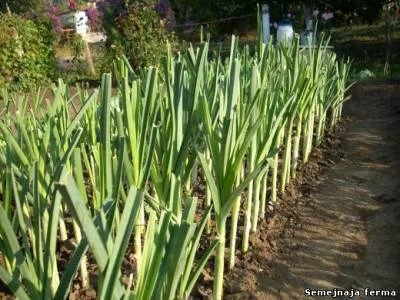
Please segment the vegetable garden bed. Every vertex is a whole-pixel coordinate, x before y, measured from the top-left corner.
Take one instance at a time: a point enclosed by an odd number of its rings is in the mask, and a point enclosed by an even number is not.
[[[327,131],[333,131],[340,119],[345,96],[349,66],[327,50],[328,41],[324,39],[305,55],[300,55],[298,39],[289,44],[275,47],[258,44],[255,54],[251,55],[248,46],[240,50],[237,39],[233,36],[229,58],[208,59],[208,43],[174,57],[169,53],[160,70],[150,67],[136,74],[124,58],[115,62],[116,95],[112,95],[112,74],[104,74],[99,91],[77,90],[76,95],[70,95],[67,86],[61,81],[53,88],[53,99],[44,103],[39,93],[30,103],[27,98],[14,100],[5,94],[5,117],[0,123],[0,161],[2,205],[0,209],[0,248],[4,262],[0,267],[0,278],[19,299],[65,299],[69,294],[73,284],[95,288],[98,299],[185,299],[189,297],[207,262],[214,253],[213,298],[222,299],[225,268],[234,269],[238,245],[244,254],[249,250],[250,233],[257,231],[259,223],[267,214],[267,208],[278,205],[278,192],[284,193],[289,182],[296,176],[300,163],[307,163],[314,145],[320,145]],[[197,196],[199,182],[206,186],[199,201]],[[238,231],[239,219],[244,228]],[[15,107],[15,114],[11,113],[10,106]],[[74,278],[79,273],[79,284]],[[91,289],[88,297],[95,296]],[[236,240],[239,232],[241,244]]]

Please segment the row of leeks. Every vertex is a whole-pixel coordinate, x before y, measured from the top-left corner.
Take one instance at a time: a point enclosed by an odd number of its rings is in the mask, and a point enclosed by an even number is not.
[[[248,251],[250,233],[257,230],[258,221],[264,217],[268,203],[278,203],[278,187],[283,192],[291,179],[295,177],[300,162],[306,163],[314,145],[320,144],[326,131],[333,130],[340,119],[345,96],[349,64],[339,60],[327,48],[328,40],[322,39],[318,46],[302,53],[297,39],[288,45],[260,45],[254,56],[248,47],[239,48],[237,39],[233,36],[229,58],[209,58],[208,42],[174,56],[169,51],[160,70],[153,67],[134,73],[124,57],[115,61],[116,89],[112,89],[111,74],[103,75],[100,88],[95,90],[76,88],[73,92],[61,81],[53,87],[51,101],[40,91],[30,97],[15,98],[3,91],[4,107],[0,124],[1,203],[0,210],[0,249],[3,261],[0,266],[0,278],[19,299],[66,299],[78,272],[82,287],[89,287],[88,250],[93,257],[98,269],[97,296],[101,299],[187,299],[209,258],[215,252],[213,297],[220,300],[223,295],[223,282],[226,248],[229,247],[229,267],[234,268],[238,236],[241,237],[241,252]],[[57,260],[58,240],[70,240],[76,245],[68,264],[61,270]],[[121,265],[127,252],[135,254],[136,271],[128,275]],[[201,201],[194,197],[194,186],[199,177],[208,184]],[[214,229],[217,237],[203,248],[199,242]],[[129,278],[127,285],[120,280],[123,276]],[[243,232],[238,232],[239,224],[244,224]],[[225,232],[230,221],[230,233]],[[230,244],[225,243],[228,233]]]

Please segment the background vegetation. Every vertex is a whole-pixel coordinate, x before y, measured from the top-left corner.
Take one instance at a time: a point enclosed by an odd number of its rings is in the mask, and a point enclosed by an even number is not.
[[[52,47],[52,36],[48,27],[42,23],[35,23],[18,15],[0,14],[0,87],[4,87],[14,91],[27,89],[37,84],[42,84],[49,78],[53,78],[55,63],[55,59]]]
[[[133,4],[122,14],[116,19],[116,25],[118,30],[115,38],[112,42],[120,47],[124,53],[132,63],[133,67],[136,68],[159,64],[160,58],[166,55],[166,49],[165,44],[169,41],[176,45],[178,44],[175,36],[166,29],[165,27],[161,26],[161,19],[154,8],[154,7],[139,2]]]
[[[25,90],[39,82],[46,83],[61,77],[68,83],[84,80],[92,80],[99,81],[101,73],[113,70],[112,62],[117,55],[125,54],[134,68],[158,64],[165,55],[165,44],[168,39],[174,51],[179,50],[185,39],[196,44],[200,39],[200,29],[203,25],[204,36],[210,33],[211,42],[210,47],[217,50],[222,42],[222,51],[229,48],[231,34],[239,35],[244,43],[254,43],[256,39],[255,7],[258,1],[222,0],[106,0],[97,2],[97,8],[87,8],[87,1],[79,0],[16,0],[0,3],[0,11],[7,15],[10,10],[12,17],[2,17],[0,30],[1,42],[1,60],[5,62],[2,67],[0,85],[15,90]],[[397,52],[399,39],[396,25],[398,13],[397,1],[389,0],[342,0],[338,1],[298,0],[270,0],[269,4],[272,24],[284,18],[290,18],[294,23],[296,32],[304,31],[304,17],[306,8],[314,13],[319,12],[314,17],[318,24],[319,31],[328,31],[332,36],[331,42],[340,56],[354,58],[355,70],[370,69],[377,75],[396,74],[399,65]],[[94,61],[95,73],[90,73],[85,55],[85,49],[77,36],[65,42],[62,32],[64,28],[59,15],[79,9],[85,9],[92,29],[105,32],[107,36],[107,43],[92,44],[90,47]],[[21,45],[11,41],[10,30],[25,38]],[[26,55],[19,56],[16,47],[31,48],[23,50]],[[328,20],[323,19],[324,13],[331,13],[333,17]],[[29,43],[37,33],[40,37]],[[385,7],[392,7],[389,15]]]

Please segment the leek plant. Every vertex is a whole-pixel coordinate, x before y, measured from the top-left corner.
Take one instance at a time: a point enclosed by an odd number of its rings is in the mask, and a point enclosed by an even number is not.
[[[219,94],[217,108],[213,110],[205,97],[200,97],[201,117],[203,122],[204,138],[205,145],[210,154],[213,168],[211,170],[204,154],[199,148],[198,156],[206,177],[207,183],[210,189],[215,212],[217,237],[218,241],[215,262],[215,269],[213,299],[221,299],[223,292],[223,282],[226,234],[226,222],[234,203],[251,180],[258,176],[266,166],[265,162],[259,165],[237,186],[236,182],[240,174],[244,158],[252,140],[261,124],[264,116],[260,115],[254,123],[251,122],[251,117],[256,106],[257,98],[253,99],[247,104],[241,101],[240,88],[240,76],[241,61],[237,58],[235,37],[233,38],[231,53],[224,80],[220,79],[221,90],[226,92]],[[237,117],[237,111],[242,111],[245,117],[244,121],[239,123]]]
[[[56,262],[55,242],[61,209],[60,204],[60,197],[54,189],[54,182],[62,178],[66,172],[65,165],[71,156],[82,134],[82,130],[78,129],[74,134],[66,151],[55,163],[53,173],[42,173],[40,169],[40,158],[32,163],[27,160],[24,169],[15,168],[20,162],[25,160],[20,148],[9,132],[7,135],[9,143],[14,148],[8,150],[9,171],[11,188],[13,192],[17,214],[12,219],[3,208],[0,209],[1,219],[0,230],[6,242],[1,245],[1,252],[5,254],[6,270],[1,267],[1,277],[4,282],[16,281],[13,292],[17,294],[26,289],[27,295],[34,298],[48,298],[58,290],[59,280]],[[48,198],[55,199],[50,208],[47,203]],[[22,246],[19,241],[18,236],[22,236]],[[46,178],[50,178],[50,182],[46,182]],[[1,128],[7,133],[6,128]],[[44,261],[44,257],[49,258]]]
[[[347,91],[352,87],[354,83],[348,84],[349,77],[351,64],[351,61],[345,61],[341,60],[337,61],[334,67],[336,76],[336,80],[331,84],[335,85],[334,92],[335,100],[331,102],[331,107],[327,108],[331,111],[330,117],[330,121],[329,130],[333,130],[337,124],[341,119],[343,103],[351,98],[349,95],[346,95]]]
[[[5,104],[1,112],[0,131],[0,249],[4,262],[0,267],[0,278],[19,299],[67,299],[75,275],[80,272],[83,287],[89,285],[86,254],[90,250],[98,267],[97,296],[101,299],[187,299],[208,260],[216,249],[213,299],[222,299],[226,240],[226,226],[230,217],[229,267],[234,268],[237,237],[242,234],[241,251],[248,251],[250,234],[256,230],[260,219],[264,217],[268,200],[278,203],[278,189],[283,193],[287,185],[296,175],[300,160],[307,162],[313,146],[321,144],[326,129],[333,130],[340,119],[346,91],[350,63],[337,60],[336,55],[327,51],[328,39],[323,38],[315,48],[302,52],[297,38],[290,44],[266,46],[259,41],[254,56],[247,46],[240,50],[237,38],[233,36],[229,57],[223,60],[219,54],[209,59],[207,41],[173,57],[170,47],[160,70],[150,67],[135,73],[125,58],[115,61],[116,89],[112,89],[112,74],[104,74],[99,90],[91,91],[78,87],[73,95],[61,80],[52,87],[52,100],[45,98],[42,89],[29,96],[15,97],[2,90],[1,95]],[[75,250],[63,274],[59,275],[56,242],[58,233],[62,240],[74,240]],[[199,216],[197,199],[193,196],[192,185],[202,173],[207,184],[204,215]],[[126,251],[134,251],[137,265],[136,274],[123,274],[121,267]],[[198,258],[200,241],[216,224],[216,238]],[[244,227],[243,232],[237,233],[242,210]],[[121,280],[122,275],[130,276],[130,284],[124,285]],[[134,247],[130,250],[129,243],[132,239]]]
[[[122,118],[119,128],[120,134],[124,136],[128,144],[127,151],[129,159],[124,159],[124,165],[129,183],[135,186],[141,190],[145,190],[148,180],[155,151],[155,144],[158,130],[155,121],[159,107],[157,104],[158,90],[158,86],[157,82],[158,74],[156,68],[150,68],[147,72],[144,95],[142,95],[140,79],[134,80],[129,86],[128,77],[130,67],[125,61],[119,61],[120,77],[120,90],[121,94],[120,101],[120,106],[122,109],[122,113],[118,112],[117,117]],[[144,205],[140,206],[140,217],[135,227],[135,252],[138,265],[141,260],[142,244],[141,246],[142,232],[145,224]],[[126,71],[122,71],[124,67]],[[137,268],[140,269],[140,264]]]
[[[157,138],[154,162],[151,169],[151,177],[157,198],[161,205],[169,209],[180,220],[182,212],[182,187],[191,177],[191,173],[195,164],[196,154],[192,146],[196,144],[198,137],[198,123],[197,110],[200,92],[203,88],[205,80],[205,63],[207,59],[208,48],[207,44],[204,44],[195,51],[192,47],[188,51],[185,55],[180,55],[175,59],[173,59],[170,47],[166,58],[164,62],[164,78],[162,84],[163,95],[161,99],[163,104],[160,110],[160,133]]]
[[[212,242],[195,267],[195,255],[199,245],[200,239],[211,211],[211,206],[207,209],[199,224],[194,224],[194,219],[197,201],[197,198],[187,198],[185,202],[185,208],[182,213],[182,220],[178,223],[174,222],[171,212],[164,212],[157,218],[155,213],[151,211],[149,219],[145,238],[142,267],[139,271],[136,286],[132,295],[134,299],[187,299],[189,296],[206,263],[217,245],[217,241]]]
[[[256,140],[250,147],[250,152],[252,147],[254,147],[254,158],[250,157],[250,159],[254,159],[253,164],[258,165],[267,159],[267,157],[276,157],[278,154],[278,146],[279,134],[282,129],[287,110],[291,102],[292,101],[283,102],[278,99],[279,93],[270,93],[268,89],[263,89],[257,98],[259,104],[258,111],[266,115],[263,121]],[[248,195],[246,202],[246,209],[244,230],[242,242],[242,251],[246,252],[249,246],[248,242],[251,229],[255,230],[259,216],[259,211],[261,203],[260,196],[260,184],[262,176],[265,176],[267,169],[275,164],[276,159],[270,161],[263,173],[261,173],[259,177],[255,178],[255,183],[256,193],[253,194],[249,185]],[[274,87],[277,87],[280,83],[283,77],[278,77],[275,83]]]
[[[67,202],[70,209],[81,228],[94,255],[101,274],[101,283],[98,289],[98,299],[111,299],[112,296],[119,299],[124,295],[128,296],[129,290],[125,291],[119,279],[120,275],[120,270],[126,249],[134,226],[139,214],[141,203],[143,200],[143,192],[139,192],[131,185],[121,217],[119,224],[115,229],[112,225],[115,213],[109,213],[108,217],[100,211],[99,219],[100,227],[96,230],[96,224],[91,220],[90,213],[85,206],[73,177],[68,177],[57,185],[59,192]],[[111,199],[111,211],[117,211],[117,201]]]
[[[55,251],[48,252],[44,257],[49,257],[50,263],[43,266],[43,251],[49,251],[44,246],[53,243],[48,235],[51,230],[57,230],[58,226],[54,224],[50,227],[49,219],[53,217],[48,207],[54,198],[54,182],[60,178],[64,165],[70,169],[69,158],[73,154],[73,149],[78,143],[83,131],[78,125],[87,107],[94,99],[92,94],[78,112],[74,122],[64,124],[66,112],[63,108],[65,104],[64,98],[60,97],[64,85],[60,82],[56,90],[57,100],[47,106],[46,114],[42,114],[42,118],[38,120],[34,113],[39,112],[38,105],[28,111],[27,100],[22,98],[19,104],[16,122],[16,138],[12,133],[13,128],[1,123],[0,129],[7,146],[2,160],[7,169],[6,184],[7,196],[5,200],[5,211],[9,216],[11,205],[11,193],[13,200],[12,206],[20,209],[18,214],[16,232],[24,237],[24,250],[34,263],[38,263],[36,270],[38,277],[41,281],[39,288],[44,295],[49,295],[50,291],[54,294],[59,282]],[[63,217],[59,212],[56,221],[60,226],[60,235],[65,238],[66,232],[62,231]],[[6,261],[10,261],[10,273],[16,266],[12,262],[14,258],[6,256]],[[82,264],[82,280],[85,281],[85,266]],[[47,276],[52,277],[51,284],[47,284]],[[4,251],[9,253],[13,251],[7,246]]]

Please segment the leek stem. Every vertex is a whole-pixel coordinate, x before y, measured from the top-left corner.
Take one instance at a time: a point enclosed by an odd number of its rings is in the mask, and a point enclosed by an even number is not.
[[[225,252],[225,245],[226,239],[225,234],[226,218],[222,217],[221,219],[217,221],[217,229],[218,243],[216,251],[215,262],[214,286],[213,291],[213,300],[222,300],[223,290],[224,264]]]

